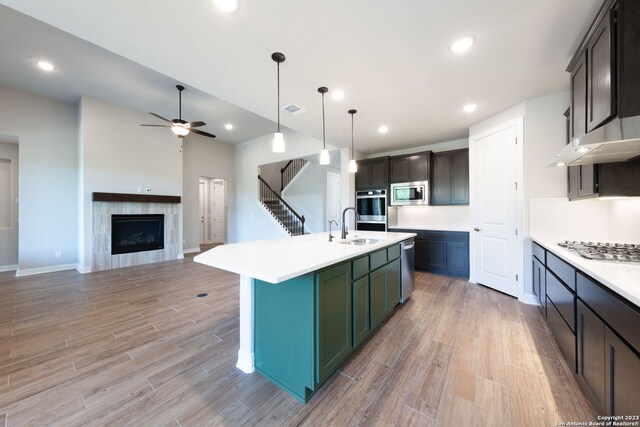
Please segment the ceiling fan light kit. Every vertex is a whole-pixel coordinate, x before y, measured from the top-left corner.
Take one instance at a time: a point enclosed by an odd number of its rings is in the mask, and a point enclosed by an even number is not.
[[[179,92],[179,118],[171,120],[157,114],[150,112],[149,114],[166,122],[170,125],[141,124],[141,126],[152,127],[165,127],[170,128],[173,133],[181,139],[191,133],[211,138],[215,138],[216,136],[210,133],[203,131],[194,128],[206,125],[206,123],[202,121],[198,121],[188,122],[182,119],[181,112],[181,96],[182,92],[185,88],[181,85],[176,85],[176,87]]]
[[[347,111],[351,116],[351,156],[348,167],[348,172],[351,173],[356,173],[357,171],[357,164],[354,158],[354,116],[356,112],[357,114],[357,110],[353,109],[351,109]]]
[[[324,95],[328,92],[328,88],[323,86],[317,89],[320,94],[321,92],[322,100],[322,120],[323,142],[323,147],[320,153],[320,157],[319,162],[322,165],[330,165],[330,157],[327,149],[326,149],[325,126],[325,108]]]
[[[277,63],[277,131],[274,135],[272,146],[272,151],[276,153],[285,153],[285,144],[283,135],[280,129],[280,75],[279,71],[280,65],[286,59],[285,55],[279,52],[274,52],[271,56],[272,60]]]

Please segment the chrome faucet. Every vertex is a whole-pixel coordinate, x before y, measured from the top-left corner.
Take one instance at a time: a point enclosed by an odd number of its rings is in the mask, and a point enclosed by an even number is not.
[[[349,210],[353,210],[355,215],[355,219],[358,220],[359,216],[357,212],[355,207],[348,207],[343,210],[342,215],[342,222],[341,239],[346,239],[346,237],[348,233],[345,220],[346,212]]]
[[[338,225],[337,221],[333,220],[330,220],[329,223],[329,242],[333,242],[332,241],[334,237],[333,235],[332,237],[331,230],[332,232],[331,227],[332,223],[334,223],[337,227]]]

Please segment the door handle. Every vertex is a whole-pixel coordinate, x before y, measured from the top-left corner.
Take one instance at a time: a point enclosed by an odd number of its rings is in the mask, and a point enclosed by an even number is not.
[[[473,230],[477,232],[481,231],[480,230],[480,228],[476,227],[475,226]]]

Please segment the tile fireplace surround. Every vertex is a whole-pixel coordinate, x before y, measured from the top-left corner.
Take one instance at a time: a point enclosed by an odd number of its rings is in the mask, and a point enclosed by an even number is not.
[[[128,194],[109,193],[94,193],[92,207],[92,271],[99,271],[176,259],[180,256],[180,230],[179,230],[181,207],[179,196],[163,196]],[[111,255],[111,218],[112,214],[164,214],[164,249],[132,253]]]

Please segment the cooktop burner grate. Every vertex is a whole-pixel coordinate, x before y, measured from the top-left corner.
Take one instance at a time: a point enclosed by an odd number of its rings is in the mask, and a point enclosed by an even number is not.
[[[558,245],[572,251],[577,253],[587,259],[598,260],[624,262],[636,262],[640,263],[640,244],[603,243],[599,242],[566,241],[564,242],[559,242]]]

